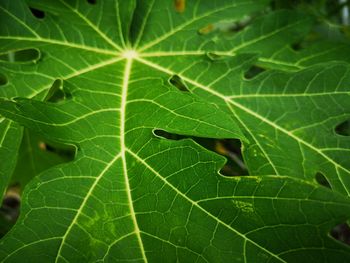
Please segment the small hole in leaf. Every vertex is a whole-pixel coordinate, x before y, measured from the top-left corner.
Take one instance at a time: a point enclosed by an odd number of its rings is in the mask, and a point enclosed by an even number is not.
[[[327,179],[322,173],[318,172],[317,174],[316,172],[315,178],[316,182],[323,186],[324,186],[331,189],[331,186],[328,180]]]
[[[343,122],[336,126],[335,130],[336,134],[344,136],[350,136],[350,120],[347,120]]]
[[[21,50],[18,50],[10,51],[6,53],[2,54],[0,54],[0,60],[3,61],[14,63],[26,63],[30,62],[33,63],[37,62],[40,58],[40,52],[36,49],[25,49]]]
[[[0,73],[0,86],[5,86],[6,85],[8,81],[5,75],[4,75]]]
[[[348,246],[350,246],[350,228],[348,224],[346,223],[342,223],[337,225],[330,231],[330,234],[333,238],[342,243]]]
[[[42,150],[43,151],[45,151],[53,153],[63,159],[61,160],[63,161],[70,161],[74,159],[75,153],[76,151],[74,147],[67,145],[63,145],[55,143],[49,142],[39,141],[38,144],[38,148]]]
[[[30,6],[30,10],[34,17],[38,18],[39,19],[44,19],[45,17],[45,12],[41,10],[31,7]]]
[[[186,4],[186,0],[174,0],[175,10],[179,13],[183,13],[185,10]]]
[[[266,70],[262,68],[255,65],[254,65],[250,67],[244,74],[245,79],[248,79],[249,80],[254,78],[263,72],[266,71]]]
[[[93,5],[96,4],[97,0],[87,0],[88,3]]]
[[[36,145],[37,148],[35,149],[36,153],[41,152],[47,152],[47,156],[51,156],[52,160],[52,164],[51,166],[55,165],[55,162],[60,163],[68,162],[73,160],[75,156],[76,152],[76,148],[74,146],[70,145],[63,144],[51,141],[44,138],[39,134],[28,130],[25,130],[27,141],[29,138],[31,146],[32,145]]]
[[[177,75],[173,75],[169,80],[169,83],[173,85],[175,87],[181,91],[183,91],[188,92],[189,90],[188,89],[181,78]]]
[[[154,135],[158,137],[164,138],[165,139],[174,140],[178,140],[186,138],[186,136],[179,135],[177,134],[170,133],[163,130],[157,129],[153,131]]]

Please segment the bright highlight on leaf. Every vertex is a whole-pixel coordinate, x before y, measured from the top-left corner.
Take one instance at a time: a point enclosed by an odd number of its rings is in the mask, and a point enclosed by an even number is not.
[[[335,128],[350,117],[349,93],[350,69],[345,56],[338,62],[321,63],[340,58],[324,44],[296,51],[289,48],[310,30],[312,19],[298,13],[282,11],[250,20],[245,19],[263,13],[270,1],[230,0],[167,1],[112,0],[108,1],[59,0],[23,1],[0,0],[0,115],[0,157],[9,161],[0,164],[0,190],[4,193],[15,167],[24,127],[50,141],[76,149],[74,160],[57,165],[38,174],[25,188],[20,217],[13,228],[0,242],[0,258],[2,262],[284,262],[350,262],[350,249],[328,235],[333,227],[350,219],[350,165],[348,155],[350,144],[349,138],[335,133]],[[225,158],[194,142],[193,138],[240,139],[245,164],[238,160],[251,176],[224,177],[219,172],[225,164]],[[26,53],[23,59],[6,59],[14,51],[36,50],[40,55],[35,59]],[[244,20],[249,22],[229,33],[219,27],[221,22],[239,24]],[[157,135],[162,133],[182,137],[176,141]],[[221,147],[220,152],[230,157],[229,152]],[[40,19],[33,10],[40,10]]]

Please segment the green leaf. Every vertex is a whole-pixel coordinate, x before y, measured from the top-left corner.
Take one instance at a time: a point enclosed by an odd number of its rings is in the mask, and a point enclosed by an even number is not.
[[[216,51],[216,56],[246,52],[259,53],[259,58],[256,64],[266,68],[293,70],[301,69],[316,63],[335,60],[349,61],[350,50],[348,44],[325,43],[317,44],[297,52],[291,50],[291,45],[297,43],[307,35],[313,23],[312,17],[298,12],[283,10],[259,17],[259,10],[263,9],[267,1],[252,1],[228,2],[228,9],[224,5],[207,14],[206,9],[210,10],[215,3],[200,3],[199,9],[194,2],[184,2],[183,10],[176,10],[176,6],[170,6],[172,12],[158,11],[167,8],[169,4],[155,1],[145,1],[136,5],[136,1],[114,2],[94,5],[79,1],[72,3],[45,1],[27,1],[32,8],[43,10],[42,17],[38,19],[28,12],[28,8],[24,3],[19,4],[3,0],[0,21],[4,26],[0,29],[0,65],[7,65],[0,68],[0,98],[26,97],[41,100],[47,97],[57,79],[68,79],[91,68],[98,67],[114,62],[113,56],[118,55],[122,45],[130,46],[130,42],[148,41],[142,48],[157,51],[146,53],[159,56],[171,46],[172,55],[200,55]],[[8,144],[14,145],[12,154],[7,154],[7,147],[0,146],[4,158],[11,159],[12,166],[2,169],[4,178],[2,188],[5,189],[14,168],[17,156],[16,149],[22,139],[20,130],[10,129],[6,134],[2,134]],[[220,33],[217,21],[223,19],[243,26],[242,31],[234,34]],[[173,39],[174,31],[178,31],[175,38],[187,39],[185,46]],[[248,16],[251,12],[259,18],[249,21],[244,28]],[[172,17],[170,21],[147,31],[149,26],[157,25],[161,21],[167,21]],[[71,53],[79,52],[80,56],[71,61]],[[0,123],[2,131],[8,128],[5,123]],[[110,29],[110,20],[115,26],[116,31]],[[208,35],[198,36],[198,32],[208,32]],[[153,12],[157,12],[157,16],[150,15],[151,7]],[[33,65],[38,65],[38,70],[33,70]],[[167,13],[171,17],[162,17]],[[62,30],[62,26],[71,30]],[[71,28],[72,24],[80,26]],[[168,30],[167,34],[160,34]],[[163,40],[157,45],[159,39]],[[153,37],[154,41],[149,40]]]
[[[344,43],[330,42],[322,39],[311,44],[303,45],[305,38],[308,38],[316,19],[307,13],[303,13],[287,10],[282,10],[259,17],[240,32],[221,40],[225,46],[226,52],[223,54],[246,53],[257,53],[259,56],[257,63],[266,68],[270,68],[288,70],[300,70],[316,64],[331,61],[337,61],[350,62],[350,50],[349,43]],[[298,50],[293,50],[295,45],[299,46]]]
[[[349,138],[335,133],[336,126],[349,118],[350,114],[349,99],[350,91],[348,85],[350,78],[350,67],[346,64],[323,64],[295,73],[269,72],[263,73],[250,80],[245,80],[242,75],[254,62],[254,58],[244,55],[209,64],[204,58],[200,59],[183,73],[182,68],[185,63],[191,65],[193,58],[185,57],[174,61],[170,57],[138,59],[156,70],[169,75],[178,75],[191,91],[207,100],[214,101],[224,110],[231,113],[235,120],[240,123],[245,130],[250,143],[245,145],[244,156],[251,174],[266,174],[289,175],[313,181],[317,171],[325,175],[333,189],[346,195],[350,194],[350,164],[346,155],[349,151],[350,143]],[[243,65],[242,69],[236,65]]]
[[[40,136],[36,134],[31,132],[27,129],[24,129],[24,133],[19,152],[17,163],[11,179],[11,183],[19,186],[23,190],[27,183],[33,178],[41,172],[49,168],[62,163],[67,162],[72,159],[72,157],[74,154],[74,150],[70,147],[66,147],[47,142]]]
[[[329,232],[332,227],[349,219],[350,202],[346,195],[349,185],[345,180],[348,162],[339,153],[348,149],[348,142],[326,132],[315,132],[348,117],[347,65],[333,63],[314,67],[297,73],[267,72],[247,81],[242,74],[265,55],[236,55],[226,47],[236,41],[219,41],[221,34],[210,30],[221,20],[239,21],[246,16],[263,9],[268,1],[237,1],[231,0],[187,1],[184,7],[177,7],[171,1],[97,1],[96,5],[85,1],[29,1],[29,5],[45,12],[45,17],[40,20],[32,16],[26,3],[2,0],[0,6],[0,22],[7,26],[0,27],[0,53],[19,50],[25,53],[25,61],[2,61],[1,73],[9,80],[1,89],[0,114],[44,135],[47,139],[76,146],[78,150],[74,160],[45,171],[31,181],[25,190],[20,218],[15,226],[0,242],[0,257],[3,262],[113,262],[117,261],[182,262],[283,262],[306,261],[321,262],[350,260],[350,249],[331,238]],[[226,178],[217,173],[226,161],[189,139],[174,141],[157,136],[157,130],[188,136],[212,138],[239,138],[244,142],[245,158],[251,173],[259,176]],[[268,27],[273,33],[250,31],[249,41],[240,35],[242,46],[236,53],[256,50],[263,35],[275,41],[276,27]],[[313,179],[313,172],[322,172],[329,179],[334,191],[318,186]],[[64,98],[58,101],[53,100],[58,78]],[[332,150],[324,154],[322,143]],[[300,133],[294,131],[295,127],[302,127]],[[294,149],[292,154],[285,153],[287,149]],[[272,48],[261,52],[268,55]]]
[[[6,119],[0,117],[0,156],[4,158],[1,159],[6,161],[0,161],[0,176],[1,180],[0,187],[0,202],[2,199],[3,195],[5,192],[8,184],[10,180],[10,177],[14,170],[16,165],[17,158],[17,153],[20,146],[20,142],[19,138],[21,138],[22,134],[22,128],[18,124]]]

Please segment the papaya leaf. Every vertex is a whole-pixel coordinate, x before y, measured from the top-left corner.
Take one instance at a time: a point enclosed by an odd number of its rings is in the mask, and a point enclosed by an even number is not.
[[[259,61],[276,67],[280,62],[272,63],[268,54],[275,56],[271,48],[256,53],[260,40],[270,38],[273,43],[290,28],[302,32],[309,26],[309,20],[280,30],[272,24],[269,33],[247,28],[237,35],[243,45],[233,51],[235,40],[222,41],[218,23],[227,20],[241,24],[245,17],[264,9],[268,1],[229,0],[191,1],[48,1],[28,1],[29,6],[38,11],[31,13],[26,3],[2,0],[0,6],[0,20],[5,26],[0,28],[0,52],[17,58],[1,62],[1,73],[6,80],[1,88],[0,114],[56,142],[76,146],[77,152],[73,161],[46,170],[32,180],[25,189],[20,218],[14,227],[0,242],[0,259],[4,262],[112,262],[120,261],[151,262],[305,262],[350,261],[350,249],[328,235],[332,227],[347,220],[350,210],[348,191],[349,163],[341,153],[347,152],[349,141],[330,132],[329,128],[349,117],[348,95],[349,65],[336,63],[323,64],[294,73],[273,71],[244,73]],[[209,138],[238,138],[243,142],[245,159],[252,176],[228,178],[218,174],[226,160],[189,139],[171,140],[159,136],[158,130],[181,135]],[[322,172],[331,184],[331,190],[317,184],[314,178],[316,172]],[[58,88],[64,95],[60,100],[53,100],[57,82],[62,85]]]
[[[31,12],[25,4],[9,3],[3,0],[0,21],[3,26],[0,30],[0,64],[5,66],[0,68],[0,86],[7,86],[0,89],[0,96],[8,98],[19,97],[33,98],[37,100],[43,100],[54,88],[56,82],[60,79],[70,79],[78,71],[84,71],[87,65],[98,65],[98,60],[106,61],[114,54],[113,50],[121,50],[112,42],[127,45],[130,29],[134,40],[140,29],[144,30],[146,26],[138,19],[132,19],[134,12],[143,13],[145,9],[154,7],[160,10],[170,7],[174,20],[189,13],[192,5],[181,0],[175,2],[174,6],[158,6],[152,2],[136,4],[135,0],[118,6],[111,3],[100,8],[99,2],[91,1],[83,2],[81,8],[90,13],[98,8],[104,15],[98,14],[94,17],[90,14],[91,20],[84,19],[92,28],[81,26],[78,30],[75,26],[71,31],[61,30],[61,26],[71,28],[67,20],[80,25],[85,16],[80,15],[61,3],[54,4],[49,1],[27,1]],[[217,16],[203,17],[198,20],[200,24],[188,37],[194,43],[192,37],[199,33],[210,39],[205,43],[200,39],[201,46],[189,47],[187,44],[181,48],[180,53],[197,54],[206,54],[210,55],[210,51],[220,54],[231,55],[242,52],[259,53],[259,60],[255,63],[264,68],[274,68],[288,70],[298,70],[317,63],[335,60],[349,61],[349,45],[336,43],[318,43],[309,47],[296,52],[291,47],[301,41],[309,32],[315,19],[302,13],[284,10],[261,16],[261,11],[269,1],[243,1],[237,4],[237,8],[224,18],[232,25],[224,32],[217,34],[220,29],[220,24]],[[22,136],[22,129],[12,122],[2,120],[0,123],[2,140],[0,147],[0,156],[9,160],[5,164],[1,164],[1,177],[5,178],[0,185],[0,192],[4,191],[15,167],[18,149]],[[103,36],[104,41],[95,42],[97,28],[92,21],[108,24],[114,16],[106,16],[108,8],[116,8],[119,18],[116,22],[119,34],[114,35],[106,31],[112,41]],[[74,64],[68,63],[71,52],[78,52],[82,55],[76,59]],[[174,55],[180,44],[176,41],[176,46],[167,39],[166,43],[170,45]],[[82,58],[88,59],[94,53],[95,60],[85,62]],[[33,64],[41,67],[39,71],[33,71]],[[156,47],[159,56],[162,52],[162,48]],[[220,10],[219,14],[228,14],[226,10]],[[62,16],[59,27],[56,21]],[[11,150],[5,144],[12,144]],[[175,26],[169,23],[167,27]],[[181,26],[194,26],[190,24]],[[192,16],[196,15],[193,11]]]

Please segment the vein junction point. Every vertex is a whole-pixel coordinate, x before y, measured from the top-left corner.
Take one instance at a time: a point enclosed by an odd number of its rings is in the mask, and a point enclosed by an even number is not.
[[[134,59],[138,57],[138,52],[134,50],[126,50],[122,53],[122,57],[124,57],[126,59]]]

